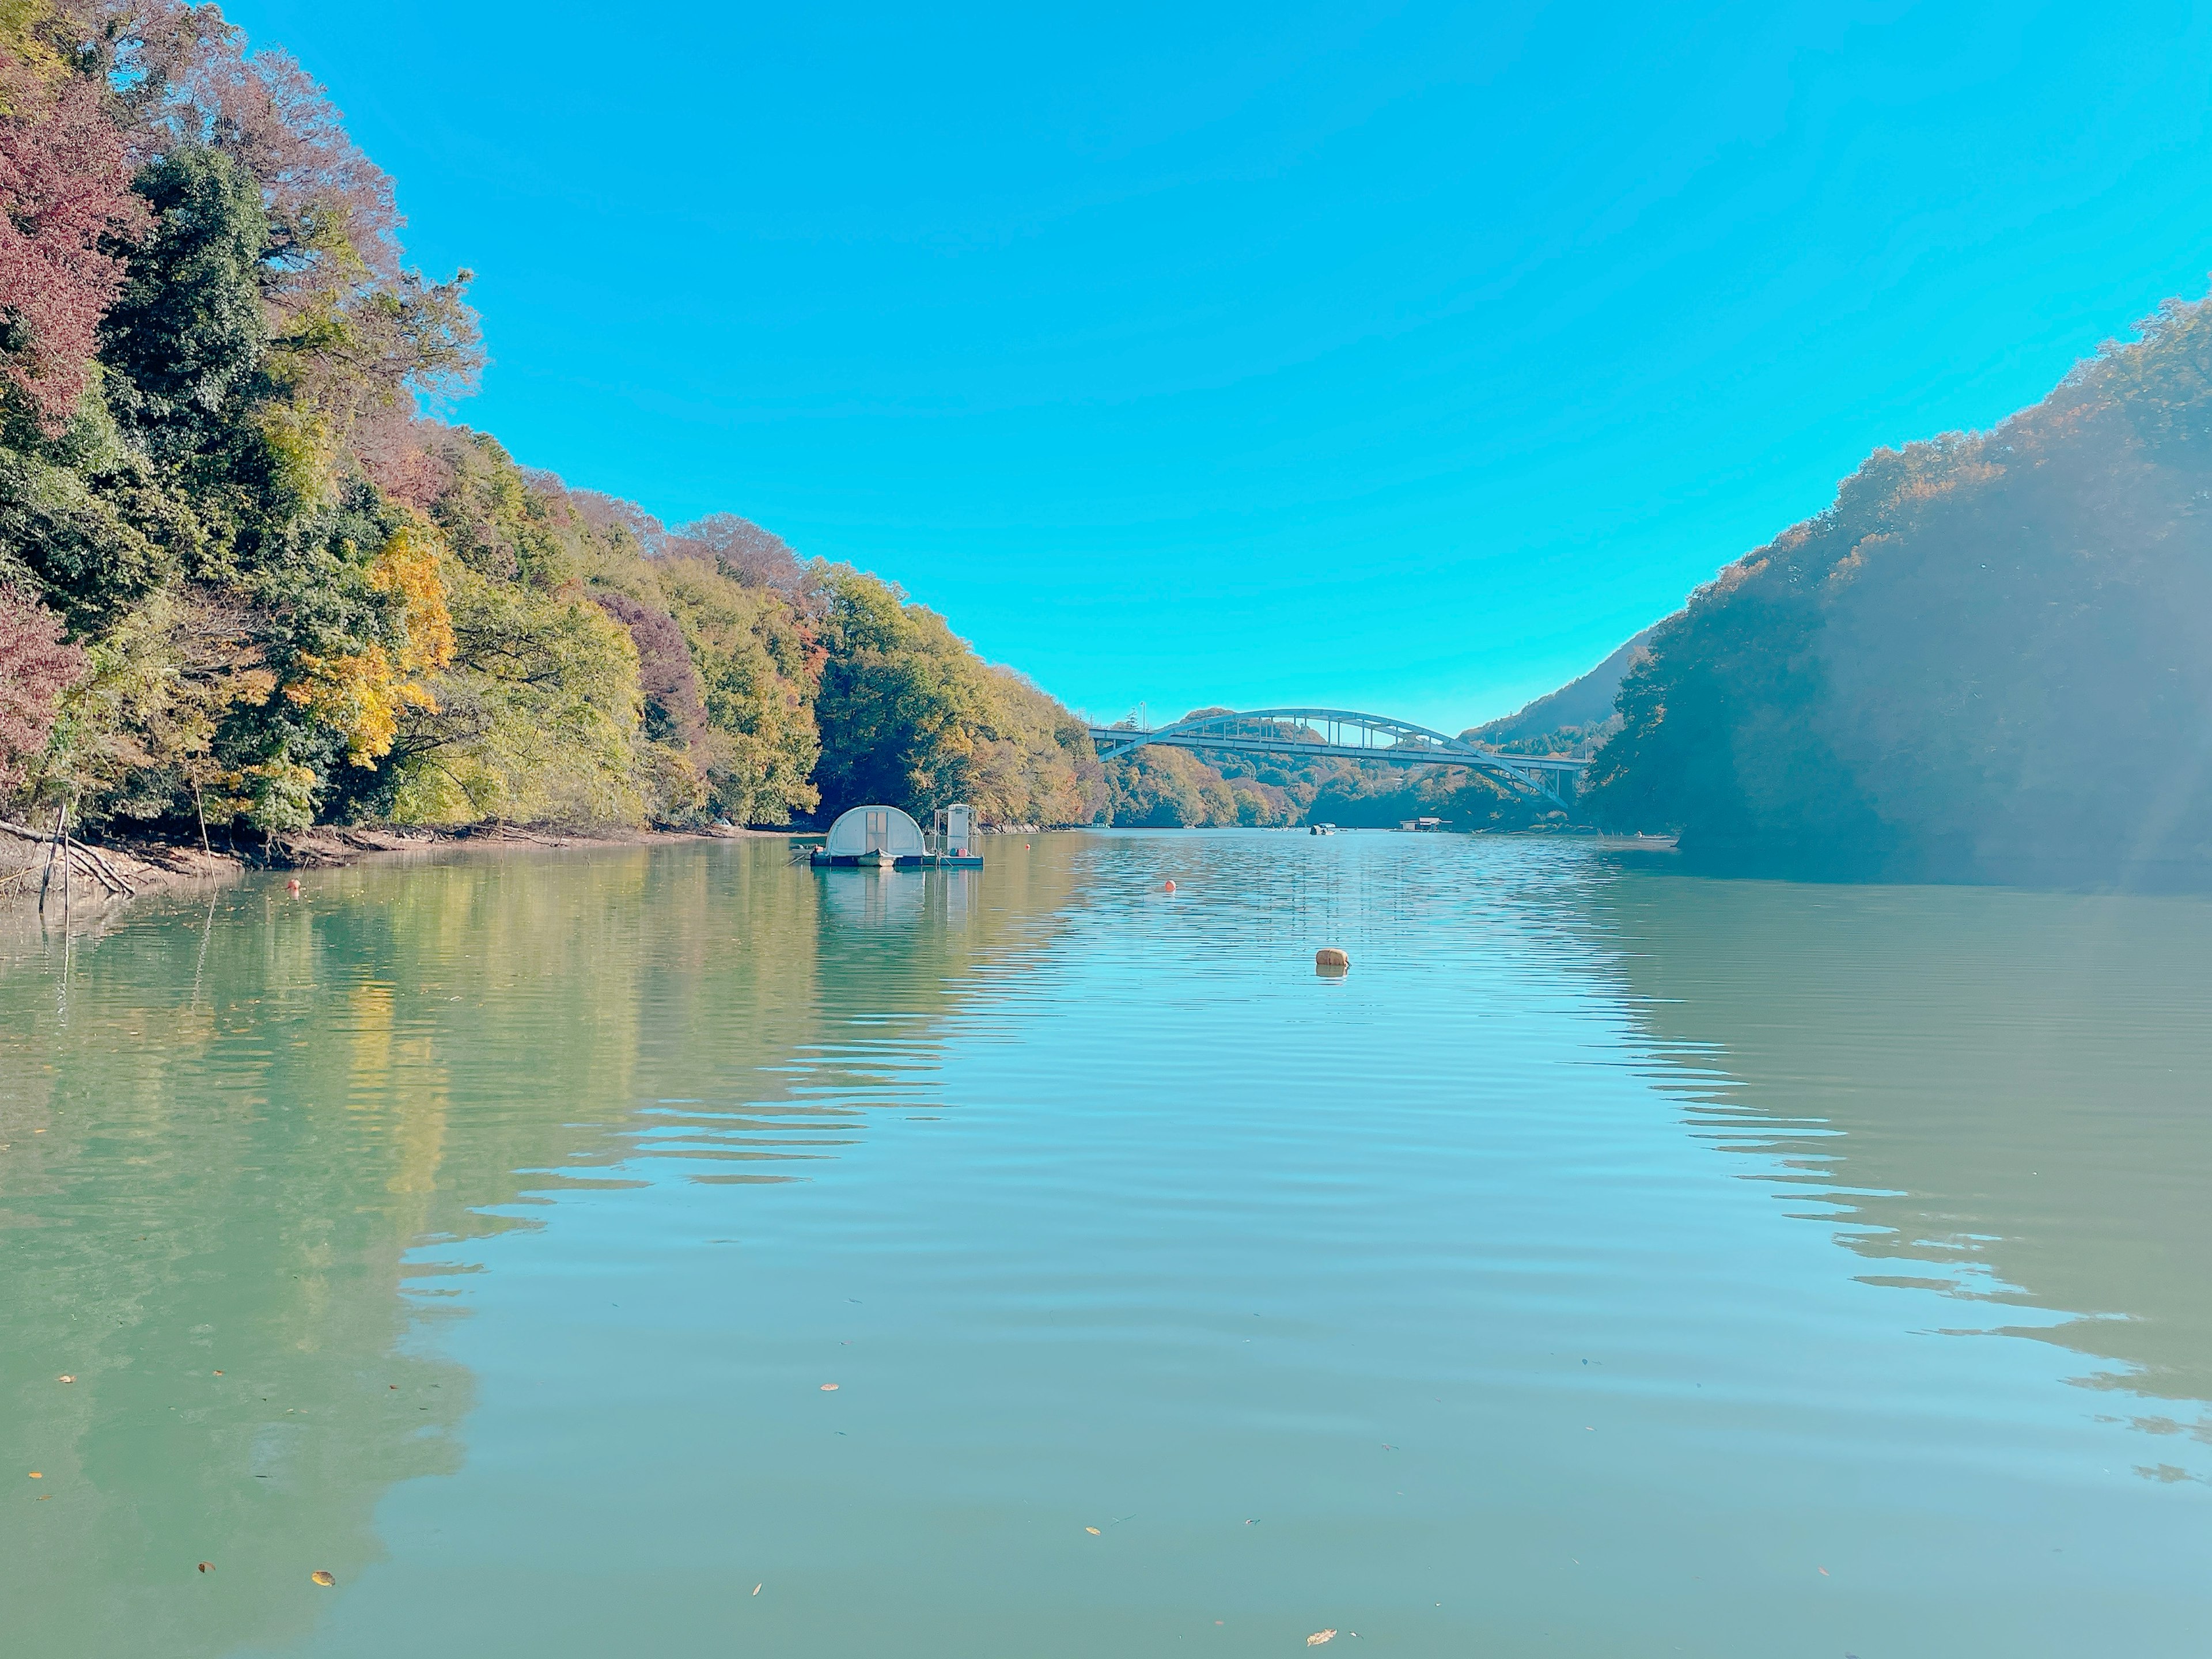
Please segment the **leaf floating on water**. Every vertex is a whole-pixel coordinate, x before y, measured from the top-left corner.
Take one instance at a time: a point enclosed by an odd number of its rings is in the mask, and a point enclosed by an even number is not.
[[[27,1473],[27,1478],[33,1480],[39,1480],[43,1478],[42,1473],[38,1471],[32,1471]]]
[[[1099,1528],[1086,1526],[1085,1529],[1087,1534],[1095,1536],[1102,1535]]]
[[[833,1382],[822,1384],[820,1390],[825,1392],[838,1391],[839,1384]]]
[[[317,1569],[311,1572],[310,1576],[311,1582],[321,1587],[334,1587],[337,1582],[333,1574],[326,1570]]]
[[[763,1585],[762,1583],[757,1583],[751,1593],[752,1595],[757,1596],[760,1594]]]
[[[1311,1647],[1323,1644],[1334,1639],[1339,1632],[1334,1628],[1327,1628],[1314,1633],[1307,1638],[1307,1645]]]
[[[76,1380],[75,1375],[63,1374],[57,1380],[64,1384],[71,1384]]]
[[[198,1563],[197,1571],[204,1575],[212,1570],[213,1564],[206,1561]]]

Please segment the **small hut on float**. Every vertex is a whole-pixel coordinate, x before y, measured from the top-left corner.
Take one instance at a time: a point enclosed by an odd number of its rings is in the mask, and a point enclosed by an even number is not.
[[[965,804],[957,804],[937,810],[934,826],[938,864],[956,867],[981,867],[982,860],[976,844],[977,827],[973,809]]]
[[[894,867],[900,865],[921,865],[929,854],[921,827],[908,814],[893,806],[872,805],[854,807],[840,815],[830,828],[823,847],[815,852],[811,861],[817,866]]]
[[[822,847],[813,851],[808,861],[815,867],[910,868],[930,867],[981,867],[982,859],[974,847],[975,828],[972,810],[963,805],[942,809],[936,814],[937,835],[935,847],[912,817],[895,806],[872,805],[851,808],[835,820]]]

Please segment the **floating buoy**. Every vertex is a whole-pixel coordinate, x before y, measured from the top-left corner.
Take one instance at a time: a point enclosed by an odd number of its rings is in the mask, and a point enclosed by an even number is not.
[[[1341,973],[1349,969],[1350,960],[1346,952],[1335,947],[1323,947],[1316,951],[1315,961],[1316,971],[1325,973]]]
[[[1164,890],[1169,893],[1173,893],[1176,890],[1176,884],[1170,878],[1164,883]]]
[[[297,878],[287,879],[286,890],[294,896],[297,896],[301,890],[301,886]]]

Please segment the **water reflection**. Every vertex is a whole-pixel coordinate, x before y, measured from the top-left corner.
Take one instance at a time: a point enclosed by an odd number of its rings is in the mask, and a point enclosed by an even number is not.
[[[1932,1287],[1964,1300],[2047,1310],[2063,1317],[2004,1327],[2010,1334],[2058,1345],[2091,1362],[2072,1382],[2118,1397],[2107,1409],[2169,1443],[2143,1469],[2158,1479],[2205,1478],[2212,1456],[2185,1455],[2183,1436],[2212,1444],[2212,1304],[2203,1279],[2212,1242],[2212,911],[2203,901],[1966,890],[1830,888],[1714,881],[1639,872],[1595,890],[1591,909],[1634,1014],[1700,1135],[1759,1160],[1760,1174],[1836,1228],[1838,1243],[1867,1259],[1869,1283]]]
[[[868,1111],[924,1096],[933,1029],[958,1009],[979,963],[1048,934],[1066,871],[1038,870],[998,909],[976,907],[967,873],[881,877],[787,871],[779,844],[710,853],[496,857],[318,873],[298,902],[266,880],[146,906],[67,941],[15,918],[0,951],[0,1389],[9,1403],[0,1436],[15,1490],[0,1512],[0,1592],[13,1651],[209,1656],[301,1640],[322,1609],[303,1559],[348,1582],[381,1554],[373,1512],[394,1484],[458,1468],[472,1382],[428,1340],[476,1266],[470,1242],[522,1225],[563,1188],[631,1184],[668,1158],[694,1183],[784,1179],[859,1134]]]
[[[2200,904],[1695,882],[1527,839],[1225,835],[1067,836],[1000,848],[982,874],[793,871],[775,844],[504,857],[314,876],[299,902],[262,883],[133,911],[61,961],[35,933],[0,940],[0,1601],[27,1652],[185,1655],[437,1651],[912,1653],[1286,1652],[1324,1625],[1405,1651],[1781,1652],[1816,1626],[1838,1652],[2006,1652],[2177,1651],[2203,1599],[2171,1565],[2201,1553],[2202,1486],[2148,1487],[2125,1469],[2201,1476],[2212,1335],[2191,1275],[2205,1254],[2207,909]],[[1350,950],[1346,979],[1314,980],[1317,945]]]
[[[272,1577],[304,1537],[342,1574],[377,1555],[373,1506],[392,1483],[455,1466],[449,1431],[469,1404],[465,1371],[401,1345],[411,1321],[400,1293],[403,1252],[428,1224],[445,1097],[433,1084],[374,1107],[362,1084],[400,1040],[371,987],[325,975],[307,915],[275,915],[266,930],[236,926],[241,896],[224,895],[217,921],[150,919],[72,949],[70,1003],[49,1000],[56,975],[0,975],[0,1024],[9,1034],[0,1105],[1,1369],[11,1407],[0,1430],[11,1471],[40,1469],[38,1499],[11,1503],[0,1522],[0,1599],[25,1652],[225,1652],[242,1639],[281,1640],[313,1626],[304,1573]]]

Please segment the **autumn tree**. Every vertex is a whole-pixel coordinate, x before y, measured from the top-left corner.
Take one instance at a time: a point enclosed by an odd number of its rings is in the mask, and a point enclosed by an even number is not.
[[[123,137],[102,112],[100,82],[78,72],[43,34],[37,9],[16,4],[0,32],[0,385],[21,398],[49,434],[63,428],[84,388],[99,320],[123,281],[123,264],[116,248],[143,222],[143,208],[129,191],[129,169]]]
[[[920,804],[959,793],[997,817],[1083,822],[1103,805],[1104,783],[1079,722],[1036,686],[981,661],[939,619],[869,577],[805,563],[778,536],[732,514],[671,529],[639,507],[520,466],[494,439],[437,418],[473,381],[482,351],[462,273],[437,283],[404,264],[391,183],[355,146],[325,94],[283,53],[253,50],[214,6],[179,0],[0,0],[0,574],[10,659],[0,726],[9,787],[68,793],[88,823],[223,821],[272,837],[325,820],[787,823],[836,791],[870,790]]]
[[[24,783],[33,759],[44,750],[53,725],[58,699],[80,676],[84,663],[82,649],[62,640],[61,621],[29,595],[0,586],[0,805],[9,803]]]

